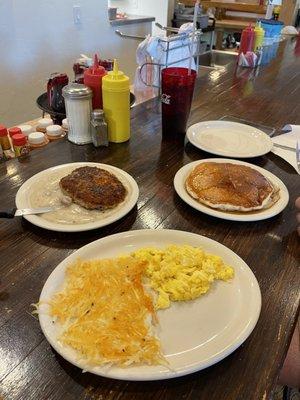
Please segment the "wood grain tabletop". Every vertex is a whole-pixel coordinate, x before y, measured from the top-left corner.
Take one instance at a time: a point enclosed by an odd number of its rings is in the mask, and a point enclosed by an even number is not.
[[[299,309],[299,241],[296,231],[294,201],[300,194],[300,177],[290,165],[272,153],[248,161],[270,171],[281,179],[289,190],[290,200],[286,209],[280,214],[267,220],[253,223],[230,222],[204,215],[185,204],[174,192],[173,179],[178,169],[189,162],[213,156],[203,152],[188,144],[161,141],[161,117],[159,99],[153,99],[134,108],[132,112],[132,138],[128,143],[112,144],[107,148],[95,148],[91,145],[75,146],[65,139],[33,152],[27,160],[11,160],[0,165],[0,205],[4,209],[14,206],[15,196],[18,189],[28,178],[49,167],[74,161],[90,161],[110,164],[125,170],[135,178],[140,188],[138,204],[127,216],[105,228],[87,232],[68,234],[43,230],[20,218],[0,221],[0,398],[7,400],[67,400],[71,399],[90,400],[261,400],[270,399],[293,332]],[[38,322],[31,314],[31,304],[37,302],[42,288],[51,271],[68,255],[89,242],[114,233],[147,228],[160,228],[177,229],[204,235],[218,241],[231,249],[244,259],[256,276],[262,292],[262,310],[257,326],[244,344],[224,360],[205,370],[180,378],[165,381],[143,382],[127,382],[103,378],[86,373],[67,362],[54,351],[43,336]],[[219,119],[227,114],[280,129],[286,123],[300,124],[300,71],[299,42],[294,38],[281,43],[278,52],[278,56],[270,65],[262,67],[255,73],[251,70],[237,70],[233,64],[221,70],[199,75],[189,125],[199,121]]]

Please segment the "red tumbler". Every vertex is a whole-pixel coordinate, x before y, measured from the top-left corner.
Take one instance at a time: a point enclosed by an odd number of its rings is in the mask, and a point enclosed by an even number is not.
[[[92,89],[93,93],[92,104],[93,109],[102,109],[103,107],[102,96],[102,77],[106,75],[107,73],[104,67],[100,66],[99,65],[98,59],[96,55],[95,54],[94,62],[94,66],[89,68],[84,71],[84,84]]]
[[[162,92],[161,98],[162,106],[162,137],[165,139],[184,139],[187,123],[189,117],[195,84],[196,75],[197,75],[196,71],[180,67],[170,67],[162,70],[162,80],[161,78]]]

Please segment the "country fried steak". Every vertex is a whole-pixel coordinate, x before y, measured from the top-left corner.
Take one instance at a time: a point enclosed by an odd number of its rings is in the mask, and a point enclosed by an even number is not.
[[[76,169],[71,173],[60,180],[60,187],[64,194],[72,198],[73,202],[87,209],[91,209],[103,210],[113,208],[125,200],[127,192],[124,186],[116,176],[106,170],[95,167],[84,166],[86,167],[80,167]]]

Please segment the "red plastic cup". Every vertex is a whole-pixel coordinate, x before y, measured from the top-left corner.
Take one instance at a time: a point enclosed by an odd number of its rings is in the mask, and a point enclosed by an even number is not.
[[[189,117],[193,95],[197,72],[193,70],[191,70],[189,75],[188,68],[174,67],[162,69],[162,80],[161,78],[162,92],[161,98],[162,106],[162,137],[165,139],[184,139],[187,123]]]

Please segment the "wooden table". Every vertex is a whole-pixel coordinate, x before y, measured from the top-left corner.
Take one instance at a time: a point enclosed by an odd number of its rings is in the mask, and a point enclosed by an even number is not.
[[[290,204],[281,214],[268,220],[254,223],[237,223],[216,219],[200,213],[185,204],[174,192],[172,180],[177,170],[184,164],[211,156],[188,144],[185,148],[178,144],[161,142],[161,123],[158,99],[154,99],[136,107],[132,113],[132,138],[129,143],[111,145],[107,148],[97,149],[91,146],[76,146],[64,140],[40,150],[35,150],[27,161],[12,160],[0,166],[1,178],[0,205],[4,208],[13,207],[16,193],[21,184],[37,172],[55,165],[77,161],[93,161],[109,163],[125,170],[134,176],[140,186],[140,196],[137,207],[121,220],[105,228],[85,233],[67,234],[46,231],[18,218],[0,221],[1,250],[0,339],[0,398],[7,400],[70,400],[145,400],[150,399],[179,400],[265,400],[270,398],[289,344],[299,308],[299,240],[296,233],[294,201],[300,194],[300,178],[290,165],[271,153],[249,161],[267,169],[284,181],[290,193]],[[262,310],[257,326],[247,341],[229,357],[214,366],[192,375],[168,381],[146,382],[125,382],[101,378],[88,373],[84,374],[55,353],[45,339],[36,320],[32,317],[30,304],[37,301],[45,280],[58,263],[78,248],[94,240],[116,232],[149,228],[169,228],[195,232],[217,240],[232,249],[246,261],[257,277],[262,293]],[[300,58],[294,55],[295,40],[281,44],[277,59],[269,66],[262,68],[256,78],[237,77],[234,65],[229,66],[223,73],[214,71],[207,75],[199,78],[189,123],[204,120],[216,119],[228,114],[280,128],[287,123],[300,123]]]

